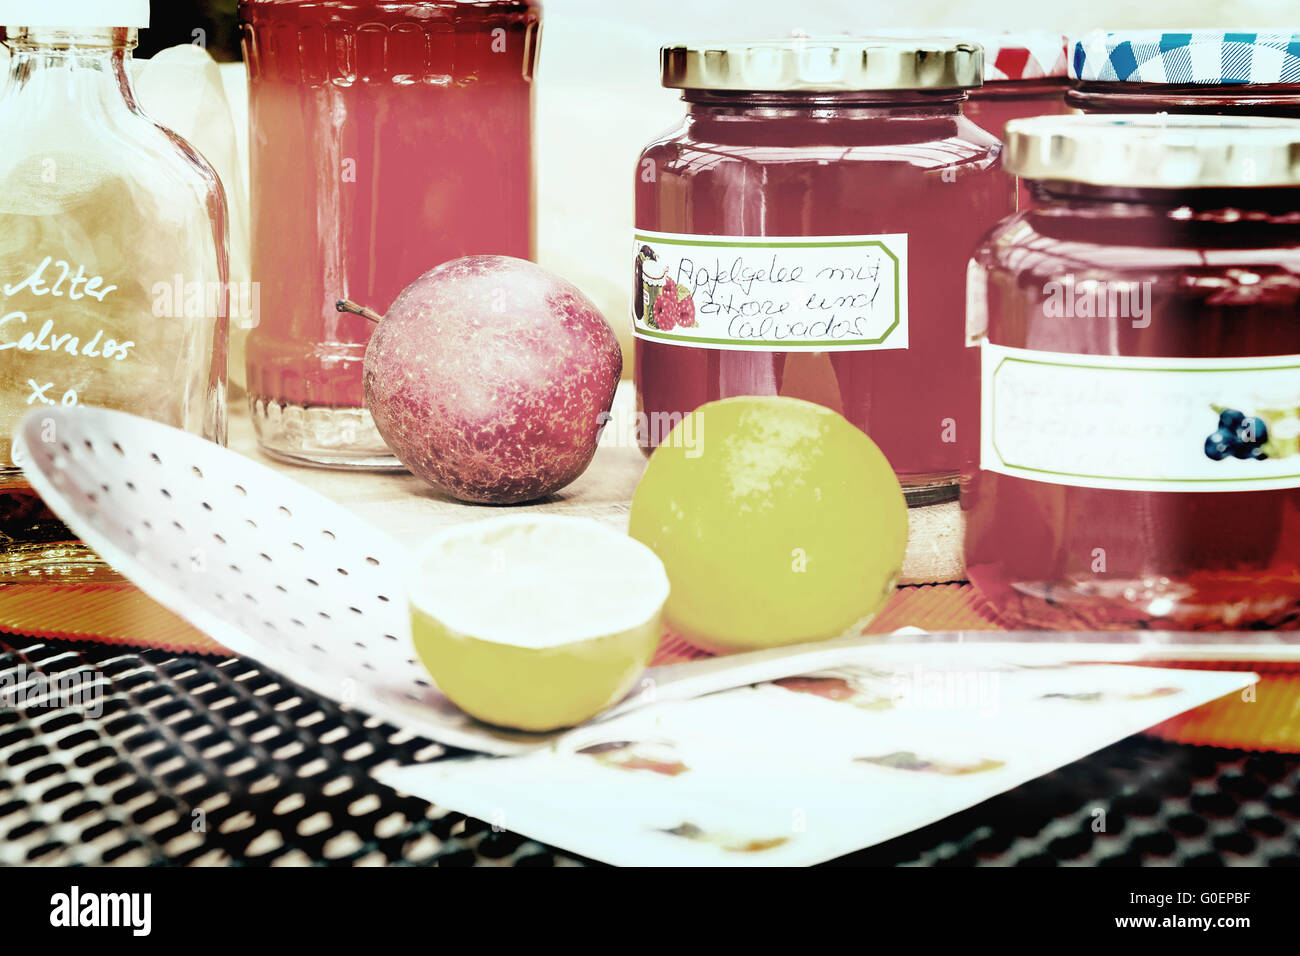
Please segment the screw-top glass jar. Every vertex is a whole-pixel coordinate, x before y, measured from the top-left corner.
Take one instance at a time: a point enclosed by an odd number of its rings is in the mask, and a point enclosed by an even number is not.
[[[945,38],[977,43],[982,47],[984,64],[983,84],[967,91],[967,99],[963,106],[964,114],[982,128],[1000,138],[1007,123],[1014,119],[1065,113],[1064,93],[1070,88],[1067,59],[1067,40],[1064,34],[1048,30],[1026,29],[993,30],[976,28],[953,28],[946,30],[884,30],[880,35],[896,39],[919,38],[939,39]]]
[[[1300,118],[1300,34],[1289,31],[1095,31],[1071,43],[1070,74],[1074,81],[1066,103],[1085,112],[1126,113],[1168,112]]]
[[[963,112],[976,124],[999,138],[1003,136],[1007,124],[1013,120],[1041,115],[1057,115],[1069,112],[1063,96],[1069,88],[1067,73],[1066,40],[1062,34],[1049,31],[1018,30],[997,33],[989,32],[963,33],[962,37],[977,40],[985,49],[984,85],[970,92]],[[1020,209],[1032,204],[1028,188],[1022,185],[1018,193],[1017,204]]]
[[[253,419],[262,449],[289,460],[342,467],[399,467],[365,410],[361,367],[372,326],[365,318],[336,311],[335,301],[348,298],[383,314],[403,287],[442,261],[486,252],[532,259],[535,239],[532,150],[533,72],[538,48],[540,5],[534,0],[241,0],[239,7],[249,77],[253,278],[260,284],[261,319],[247,344],[247,381]]]
[[[148,25],[148,0],[53,5],[33,0],[0,4],[10,56],[8,81],[0,98],[0,121],[8,146],[0,160],[0,418],[0,580],[69,580],[109,572],[41,503],[11,459],[11,434],[25,412],[56,405],[87,404],[132,412],[223,442],[226,436],[227,255],[225,194],[213,169],[187,144],[143,115],[135,99],[129,66],[139,27]]]
[[[1003,222],[985,238],[971,261],[969,324],[982,349],[982,462],[962,496],[967,516],[966,561],[970,578],[1009,623],[1033,626],[1213,628],[1266,625],[1296,627],[1300,617],[1300,211],[1300,122],[1229,117],[1111,115],[1037,118],[1010,123],[1005,165],[1032,183],[1038,207]]]
[[[998,169],[999,142],[961,114],[966,92],[982,82],[981,48],[952,40],[793,39],[765,42],[669,47],[662,53],[663,85],[682,90],[688,113],[682,125],[644,149],[637,166],[633,308],[636,379],[646,450],[657,444],[681,416],[708,401],[735,395],[789,395],[819,402],[841,412],[882,447],[914,503],[954,497],[960,467],[976,445],[977,353],[966,347],[962,316],[964,264],[978,236],[1013,208],[1013,182]]]

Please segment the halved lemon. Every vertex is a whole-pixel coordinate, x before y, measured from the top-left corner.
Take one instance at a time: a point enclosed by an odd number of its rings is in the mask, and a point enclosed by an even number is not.
[[[441,691],[454,703],[476,719],[499,726],[530,731],[548,731],[581,723],[621,699],[634,685],[655,651],[661,632],[661,614],[670,586],[662,563],[649,548],[614,529],[590,519],[537,514],[508,516],[454,526],[436,534],[420,549],[408,583],[413,638],[418,655]]]

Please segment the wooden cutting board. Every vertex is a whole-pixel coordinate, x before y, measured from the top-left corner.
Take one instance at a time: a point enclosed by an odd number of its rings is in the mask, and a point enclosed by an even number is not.
[[[176,652],[224,653],[224,649],[127,582],[77,585],[21,584],[0,586],[0,631],[12,634],[160,648]],[[416,546],[436,528],[502,513],[504,508],[461,503],[439,495],[408,473],[333,470],[288,464],[266,456],[258,449],[252,423],[242,399],[232,405],[230,447],[340,503],[409,546]],[[543,502],[510,507],[522,511],[538,510],[594,518],[625,530],[632,495],[647,461],[622,423],[633,421],[634,396],[629,383],[623,383],[616,398],[614,416],[591,467],[575,483]],[[907,625],[933,630],[997,628],[992,616],[967,586],[901,589],[872,623],[870,630],[883,633]],[[913,534],[904,567],[904,583],[946,582],[960,579],[960,514],[955,503],[911,511]],[[683,659],[701,653],[672,638],[661,649],[659,662]]]
[[[635,399],[631,383],[625,381],[619,385],[610,422],[591,466],[576,482],[547,499],[529,504],[503,507],[466,504],[441,495],[407,472],[344,471],[289,464],[269,458],[258,450],[251,420],[242,406],[231,420],[230,447],[336,501],[410,546],[416,546],[436,528],[499,514],[506,510],[526,512],[537,511],[593,518],[626,529],[631,498],[647,461],[637,446],[630,428],[618,427],[631,422]],[[961,557],[961,515],[956,501],[911,511],[913,531],[900,583],[913,584],[957,581],[965,578]]]
[[[625,527],[631,498],[646,461],[637,447],[604,440],[591,466],[577,481],[549,498],[522,505],[498,506],[463,503],[439,494],[422,481],[405,471],[339,470],[292,464],[271,458],[259,451],[250,417],[243,408],[231,421],[229,447],[332,499],[409,545],[416,546],[436,528],[510,512],[541,512],[589,517]],[[617,395],[620,402],[632,400],[625,382]]]

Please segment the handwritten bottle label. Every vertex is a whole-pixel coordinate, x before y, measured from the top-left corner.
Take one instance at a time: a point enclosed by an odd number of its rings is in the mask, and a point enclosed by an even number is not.
[[[1208,492],[1300,488],[1300,355],[1241,358],[1165,358],[1067,354],[1006,347],[982,343],[981,469],[1051,484],[1103,489]]]
[[[98,380],[89,370],[133,358],[136,342],[114,337],[109,330],[88,317],[105,304],[105,300],[118,288],[99,275],[87,275],[85,267],[54,256],[47,256],[17,279],[0,284],[4,304],[0,305],[0,386],[11,392],[0,401],[0,421],[9,429],[28,406],[75,405],[85,401],[85,387]],[[0,445],[7,445],[7,434],[0,439]]]
[[[634,235],[633,331],[639,338],[689,347],[767,351],[806,350],[821,351],[906,349],[908,345],[907,277],[907,235],[901,234],[824,237],[746,237],[684,235],[637,230]]]

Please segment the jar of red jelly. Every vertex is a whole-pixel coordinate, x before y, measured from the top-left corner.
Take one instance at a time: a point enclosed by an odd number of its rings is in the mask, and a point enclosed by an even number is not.
[[[964,112],[972,121],[996,136],[1002,137],[1006,126],[1012,120],[1041,115],[1057,115],[1069,112],[1064,96],[1069,88],[1067,72],[1066,39],[1063,34],[1048,31],[1024,30],[1023,31],[962,33],[962,37],[978,41],[985,49],[984,85],[970,92]],[[1021,183],[1017,199],[1018,208],[1026,208],[1033,203],[1027,187]]]
[[[1063,34],[1043,29],[999,32],[978,31],[961,33],[962,38],[979,42],[985,51],[984,85],[971,91],[964,112],[975,123],[1000,138],[1007,123],[1015,119],[1068,112],[1063,98],[1070,86],[1067,74],[1066,38]]]
[[[982,355],[981,465],[964,490],[967,574],[1010,625],[1056,627],[1185,629],[1298,626],[1300,608],[1300,122],[1240,117],[1107,115],[1035,118],[1010,123],[1005,166],[1033,183],[1037,207],[1006,220],[985,237],[971,261],[968,320]]]
[[[914,504],[953,498],[963,458],[974,454],[977,438],[978,355],[966,346],[962,313],[965,262],[978,236],[1013,209],[1013,182],[998,169],[999,141],[963,116],[961,103],[982,78],[982,52],[975,44],[947,41],[792,38],[778,41],[664,48],[662,56],[663,84],[682,91],[688,110],[683,124],[646,148],[637,164],[633,312],[636,384],[647,452],[686,414],[705,402],[736,395],[789,395],[827,404],[868,433],[887,455]]]
[[[1071,43],[1070,74],[1074,82],[1066,100],[1069,105],[1089,113],[1139,113],[1158,112],[1266,116],[1300,118],[1300,33],[1285,31],[1095,31]]]
[[[538,48],[540,5],[533,0],[239,0],[244,52],[249,78],[253,279],[260,288],[260,320],[247,342],[247,389],[259,443],[270,454],[298,462],[345,467],[397,467],[365,408],[361,365],[373,325],[364,317],[335,310],[336,300],[349,299],[383,314],[403,287],[437,264],[463,255],[490,253],[532,258],[535,235],[532,160],[533,70]]]

